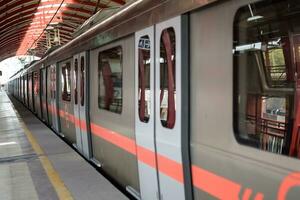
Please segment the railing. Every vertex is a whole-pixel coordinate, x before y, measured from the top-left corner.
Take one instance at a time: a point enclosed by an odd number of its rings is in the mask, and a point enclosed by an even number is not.
[[[268,73],[269,73],[270,80],[269,80],[273,87],[274,86],[284,86],[288,84],[287,80],[287,76],[286,67],[285,65],[279,65],[277,66],[266,66],[267,72]]]
[[[287,133],[287,123],[269,119],[247,115],[247,119],[250,123],[255,124],[255,134],[259,134],[260,140],[260,148],[264,150],[272,152],[281,154],[284,146],[286,131]]]

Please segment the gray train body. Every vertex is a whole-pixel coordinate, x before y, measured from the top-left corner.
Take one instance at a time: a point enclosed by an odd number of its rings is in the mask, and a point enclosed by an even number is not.
[[[202,0],[143,0],[128,5],[115,15],[92,27],[65,45],[51,53],[21,72],[12,77],[9,86],[9,92],[21,101],[42,120],[71,144],[75,146],[82,155],[100,167],[130,193],[139,199],[258,199],[299,199],[300,191],[300,160],[266,151],[245,144],[239,140],[235,123],[235,90],[236,86],[233,54],[235,35],[235,20],[238,9],[252,6],[255,13],[255,6],[264,1],[246,0],[228,0],[224,1]],[[141,48],[149,57],[143,61],[148,70],[146,74],[147,83],[145,91],[147,120],[141,120],[140,109],[141,101],[140,62],[139,54]],[[160,68],[170,70],[166,77],[173,73],[174,82],[167,78],[166,87],[161,83],[163,72]],[[168,36],[175,45],[169,49],[165,45],[164,34],[168,28]],[[282,88],[272,94],[272,90],[264,95],[290,95]],[[105,63],[110,63],[110,75],[106,77],[104,70]],[[147,47],[139,43],[144,35],[146,37]],[[172,51],[172,56],[160,57],[167,50]],[[255,72],[253,82],[261,83],[259,76]],[[174,83],[173,89],[174,98],[170,96],[170,83]],[[106,88],[114,88],[112,95]],[[163,121],[163,110],[168,114]],[[295,87],[290,87],[289,91],[295,92]],[[169,58],[172,63],[163,61]],[[245,65],[251,65],[249,60]],[[237,73],[243,73],[242,69]],[[109,86],[111,80],[113,84]]]

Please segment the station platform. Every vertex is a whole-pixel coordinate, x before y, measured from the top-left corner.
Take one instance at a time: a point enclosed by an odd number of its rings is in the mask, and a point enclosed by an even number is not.
[[[0,186],[1,190],[0,195],[0,200],[36,200],[34,199],[49,200],[61,199],[64,200],[74,199],[83,200],[93,200],[97,199],[102,200],[122,200],[128,198],[94,168],[50,129],[38,119],[18,101],[13,98],[9,98],[4,91],[0,91]]]

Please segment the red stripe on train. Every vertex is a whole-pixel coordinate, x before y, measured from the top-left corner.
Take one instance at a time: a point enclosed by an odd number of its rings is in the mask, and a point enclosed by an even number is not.
[[[246,191],[245,189],[244,193],[242,197],[242,200],[249,200],[252,193],[252,190],[248,188],[246,188]]]
[[[285,178],[281,184],[280,188],[278,192],[278,200],[285,200],[287,196],[289,191],[293,189],[295,187],[300,187],[300,172],[296,172],[292,173]]]
[[[231,200],[235,200],[239,199],[239,193],[241,189],[241,185],[217,175],[214,174],[210,172],[200,168],[197,166],[193,165],[192,168],[192,175],[193,185],[205,191],[215,197],[221,199]]]
[[[181,164],[166,157],[158,154],[157,156],[158,166],[158,170],[162,173],[168,176],[181,183],[183,183],[183,171],[182,166]],[[145,148],[141,146],[137,145],[137,156],[138,160],[150,166],[150,167],[157,168],[156,164],[156,160],[155,153],[152,151]]]
[[[206,170],[202,169],[197,166],[192,166],[192,172],[193,182],[194,186],[218,198],[226,200],[232,200],[239,199],[239,194],[242,186],[232,181],[216,175]],[[119,147],[134,155],[138,154],[137,155],[138,160],[156,169],[155,160],[155,153],[143,147],[136,145],[135,141],[123,136],[120,134],[102,127],[93,123],[92,122],[91,127],[92,133]],[[172,178],[178,182],[183,184],[183,171],[182,164],[168,158],[164,156],[157,154],[158,168],[159,172],[164,174]]]
[[[164,156],[157,154],[158,168],[159,172],[163,173],[168,176],[181,183],[183,183],[184,182],[183,177],[183,169],[182,164],[168,158]]]
[[[208,171],[197,166],[193,165],[192,168],[192,175],[193,185],[199,189],[206,192],[211,195],[217,198],[225,200],[238,200],[242,185]],[[138,160],[150,166],[151,167],[156,168],[155,156],[154,152],[136,144],[134,140],[124,136],[118,133],[103,127],[94,123],[91,123],[91,132],[95,135],[136,156]],[[182,164],[168,158],[162,155],[157,154],[158,168],[159,172],[164,174],[170,177],[180,183],[184,183],[183,176],[183,169]],[[74,120],[70,120],[78,127],[82,128],[86,130],[86,122],[82,121],[77,118],[73,116]],[[243,199],[248,200],[253,190],[247,189],[243,195]],[[61,117],[69,119],[70,114],[59,109],[59,113]],[[255,196],[255,200],[263,200],[264,196],[260,192]]]
[[[144,163],[145,163],[151,167],[156,168],[156,162],[155,153],[154,155],[153,151],[147,149],[141,146],[138,146],[137,144],[137,156],[138,160]]]
[[[136,148],[135,141],[115,132],[108,129],[102,127],[93,123],[91,123],[91,132],[98,136],[115,145],[134,155],[136,155]]]

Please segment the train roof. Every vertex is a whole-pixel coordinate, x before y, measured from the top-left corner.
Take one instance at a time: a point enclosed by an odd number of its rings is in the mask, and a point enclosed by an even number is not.
[[[78,36],[69,42],[57,49],[51,52],[39,61],[30,66],[26,71],[31,71],[32,68],[44,66],[43,63],[49,65],[68,58],[75,54],[88,50],[96,48],[115,40],[124,37],[142,29],[168,19],[188,12],[195,9],[206,6],[213,3],[221,1],[221,0],[167,0],[137,0],[111,13],[113,15],[107,15],[103,18],[95,16],[82,25],[81,29],[77,31]]]

